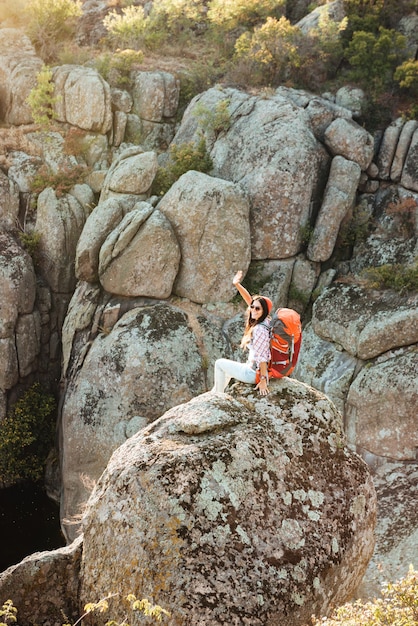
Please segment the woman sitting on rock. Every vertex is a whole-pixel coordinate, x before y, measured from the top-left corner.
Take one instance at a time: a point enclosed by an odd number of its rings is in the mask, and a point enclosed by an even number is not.
[[[256,386],[262,396],[269,394],[268,385],[268,363],[270,359],[270,320],[269,316],[273,305],[269,298],[258,295],[252,296],[241,284],[243,273],[238,271],[232,282],[248,306],[246,324],[240,347],[249,350],[248,358],[246,363],[242,363],[223,358],[216,360],[215,364],[213,392],[223,392],[231,378],[246,383],[256,383],[256,371],[260,369],[260,381]]]

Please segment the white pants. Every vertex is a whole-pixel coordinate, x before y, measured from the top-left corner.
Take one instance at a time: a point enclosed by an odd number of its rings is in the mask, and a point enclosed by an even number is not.
[[[232,378],[245,383],[255,383],[256,373],[247,363],[242,363],[222,358],[217,360],[216,359],[214,373],[214,386],[212,391],[223,392],[231,379]]]

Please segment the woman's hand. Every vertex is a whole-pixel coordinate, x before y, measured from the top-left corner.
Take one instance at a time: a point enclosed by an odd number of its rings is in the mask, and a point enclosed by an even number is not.
[[[268,384],[266,379],[264,378],[263,377],[257,385],[256,384],[256,389],[258,389],[260,394],[264,396],[269,394]]]
[[[234,286],[235,286],[241,282],[243,276],[243,272],[241,270],[237,272],[232,281]]]

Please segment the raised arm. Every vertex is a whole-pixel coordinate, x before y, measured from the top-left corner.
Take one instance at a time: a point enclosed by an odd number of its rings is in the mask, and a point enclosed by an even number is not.
[[[250,293],[241,285],[241,281],[243,276],[243,272],[241,270],[236,273],[236,274],[233,279],[233,284],[236,288],[248,306],[252,303],[252,297]]]

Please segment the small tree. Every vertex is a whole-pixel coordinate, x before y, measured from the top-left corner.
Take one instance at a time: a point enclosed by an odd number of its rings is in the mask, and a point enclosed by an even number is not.
[[[39,384],[35,383],[32,387],[27,390],[0,424],[0,475],[3,482],[10,483],[27,479],[36,481],[42,477],[47,456],[53,443],[55,428],[53,418],[56,406],[55,399],[51,395],[44,393]]]
[[[75,32],[76,20],[82,13],[81,3],[80,0],[28,0],[25,10],[26,22],[26,30],[32,42],[37,49],[41,57],[46,61],[52,60],[55,56],[63,40],[71,39]]]
[[[34,122],[39,125],[45,130],[49,129],[51,121],[54,117],[54,105],[58,99],[54,95],[54,84],[52,81],[52,70],[47,66],[43,66],[37,77],[37,85],[31,91],[27,99],[27,103],[29,104]]]
[[[300,29],[293,25],[284,17],[277,19],[269,17],[261,27],[255,29],[253,33],[244,33],[237,41],[235,47],[235,59],[244,60],[253,66],[257,81],[261,84],[275,85],[290,79],[294,70],[299,67],[301,60],[298,48],[301,35]]]
[[[150,18],[146,16],[142,6],[129,6],[122,9],[122,14],[112,11],[103,19],[103,24],[108,32],[109,39],[117,46],[127,48],[139,49],[142,44],[144,34],[149,24]]]
[[[268,17],[279,17],[284,14],[285,8],[285,0],[233,0],[229,2],[225,2],[225,0],[211,0],[208,6],[208,19],[214,26],[229,30],[245,27],[253,27],[258,24],[263,22]]]
[[[411,95],[418,96],[418,60],[409,59],[396,68],[394,78],[401,88],[406,90],[410,90]]]
[[[354,81],[358,81],[363,84],[374,94],[380,93],[391,80],[393,71],[400,59],[406,44],[406,38],[398,32],[393,30],[388,30],[381,27],[377,35],[370,32],[360,31],[354,33],[351,41],[346,51],[346,56],[352,68],[350,76]]]

